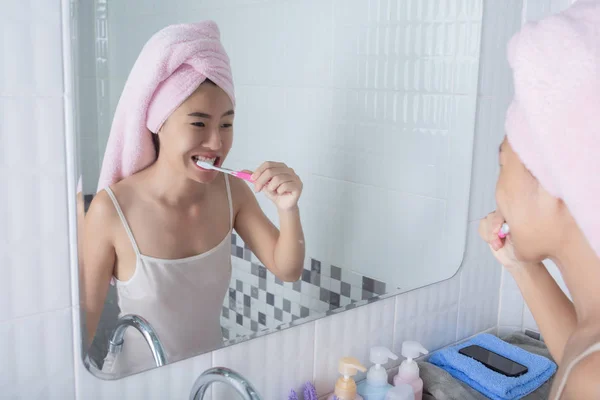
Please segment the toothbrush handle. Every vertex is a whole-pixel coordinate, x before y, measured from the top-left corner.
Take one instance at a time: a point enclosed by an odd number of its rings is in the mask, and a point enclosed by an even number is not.
[[[249,182],[253,182],[252,177],[251,179],[252,174],[244,172],[233,172],[232,174],[237,177],[241,179],[245,180]]]
[[[507,237],[509,232],[509,228],[507,224],[505,222],[498,233],[498,237],[501,239],[503,239]]]

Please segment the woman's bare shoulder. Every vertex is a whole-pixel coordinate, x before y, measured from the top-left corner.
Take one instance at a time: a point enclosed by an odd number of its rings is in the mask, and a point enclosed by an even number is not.
[[[568,377],[564,393],[562,399],[568,400],[593,399],[600,399],[600,349],[595,352],[588,355],[574,365]]]
[[[145,192],[144,185],[145,182],[141,173],[138,173],[125,178],[111,185],[110,188],[116,199],[120,208],[126,215],[130,206],[140,200],[140,194]],[[97,194],[100,195],[102,192],[105,196],[102,200],[105,206],[112,209],[118,218],[118,214],[115,205],[112,200],[104,190]]]
[[[566,386],[563,394],[562,399],[600,399],[600,324],[594,323],[579,327],[568,342],[565,352],[568,357],[563,365],[564,373],[568,373]],[[570,372],[567,370],[570,366]]]
[[[102,190],[94,196],[85,217],[86,225],[93,225],[98,227],[102,226],[105,227],[117,218],[118,218],[118,214],[112,200],[106,190]]]
[[[246,182],[240,179],[228,177],[229,182],[230,184],[232,199],[233,206],[236,211],[240,209],[243,204],[247,203],[249,198],[254,196],[253,191]]]

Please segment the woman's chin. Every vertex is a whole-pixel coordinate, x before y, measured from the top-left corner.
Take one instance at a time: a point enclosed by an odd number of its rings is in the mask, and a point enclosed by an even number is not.
[[[207,170],[203,171],[195,171],[195,173],[189,178],[196,182],[204,184],[207,184],[213,182],[217,177],[219,173],[218,171],[214,171]]]

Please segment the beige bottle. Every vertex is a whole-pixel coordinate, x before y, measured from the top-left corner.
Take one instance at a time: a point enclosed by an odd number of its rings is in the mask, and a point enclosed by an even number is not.
[[[346,357],[339,360],[338,372],[343,376],[339,378],[336,383],[334,393],[329,396],[327,400],[364,400],[361,396],[357,394],[357,385],[352,377],[356,375],[357,371],[366,372],[366,368],[356,359],[351,357]]]

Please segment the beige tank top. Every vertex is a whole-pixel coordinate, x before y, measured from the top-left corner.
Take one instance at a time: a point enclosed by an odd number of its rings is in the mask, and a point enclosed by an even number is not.
[[[598,342],[589,347],[582,353],[577,357],[570,362],[567,367],[564,373],[556,392],[555,400],[560,400],[565,388],[570,374],[573,369],[576,365],[587,357],[596,352],[600,352],[600,342]]]
[[[114,194],[110,188],[105,188],[115,206],[136,254],[136,266],[133,276],[127,281],[120,281],[115,278],[120,310],[119,316],[133,314],[144,317],[156,331],[166,353],[168,363],[176,361],[219,348],[223,343],[220,321],[223,301],[228,289],[232,273],[231,258],[231,241],[230,236],[233,224],[233,209],[229,181],[225,175],[227,195],[229,206],[230,231],[218,245],[205,253],[181,259],[159,259],[141,254],[128,223]],[[123,350],[115,358],[108,354],[101,371],[120,376],[132,374],[154,367],[155,363],[149,348],[140,333],[131,327],[125,332]]]

